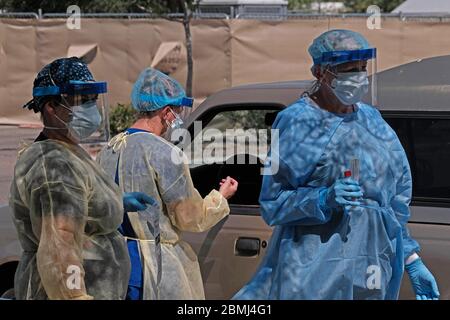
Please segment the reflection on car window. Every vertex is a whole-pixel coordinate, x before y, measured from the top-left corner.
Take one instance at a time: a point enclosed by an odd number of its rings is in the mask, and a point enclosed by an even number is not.
[[[239,186],[237,193],[229,200],[229,204],[248,205],[257,205],[262,181],[262,172],[263,164],[270,146],[271,128],[278,110],[274,109],[248,109],[218,112],[208,123],[203,125],[201,134],[197,134],[189,147],[183,151],[192,159],[190,165],[192,178],[197,189],[204,196],[208,194],[212,188],[217,187],[221,179],[230,176],[238,180]]]
[[[266,115],[270,114],[274,112],[274,110],[238,110],[234,111],[227,111],[217,114],[207,126],[207,128],[215,128],[220,130],[224,132],[227,129],[242,129],[246,130],[251,129],[270,129],[271,125],[268,121],[266,123]]]
[[[247,110],[222,111],[215,115],[209,123],[203,125],[201,135],[196,135],[193,141],[189,147],[184,151],[192,157],[191,168],[199,165],[230,161],[236,155],[252,155],[251,159],[252,163],[261,162],[265,160],[271,141],[271,127],[278,111],[278,110],[245,109]],[[201,150],[194,150],[197,145],[201,145]]]
[[[413,197],[428,198],[437,198],[450,200],[450,168],[447,163],[450,163],[450,119],[414,119],[402,118],[386,119],[386,120],[396,132],[407,154],[411,169],[413,178]]]

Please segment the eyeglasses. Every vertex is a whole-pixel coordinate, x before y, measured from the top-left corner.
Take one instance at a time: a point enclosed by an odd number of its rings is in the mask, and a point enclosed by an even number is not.
[[[95,102],[98,98],[98,94],[90,94],[88,95],[63,95],[64,100],[66,101],[69,106],[72,106],[84,104],[90,102]]]
[[[344,73],[359,72],[363,72],[367,71],[367,66],[359,66],[348,69],[339,70],[339,68],[336,68],[335,71],[337,73]]]
[[[357,62],[354,62],[341,64],[330,68],[329,70],[334,73],[341,73],[362,72],[366,72],[367,70],[367,62],[365,61],[361,61]]]

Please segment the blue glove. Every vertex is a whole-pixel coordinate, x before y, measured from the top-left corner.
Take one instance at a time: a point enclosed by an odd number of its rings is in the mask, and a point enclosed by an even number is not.
[[[146,209],[148,204],[155,206],[157,205],[156,201],[151,197],[144,193],[140,192],[132,192],[128,193],[124,193],[123,198],[123,206],[125,211],[127,212],[131,212],[142,211]]]
[[[416,295],[416,300],[438,300],[440,295],[436,281],[434,277],[424,264],[420,258],[418,258],[411,263],[404,266],[410,278],[412,286]]]
[[[359,185],[355,180],[348,178],[343,179],[338,179],[332,186],[328,188],[325,202],[326,206],[331,209],[345,206],[346,205],[356,206],[360,205],[360,202],[351,200],[354,198],[358,198],[364,196]],[[350,199],[346,199],[346,197]]]

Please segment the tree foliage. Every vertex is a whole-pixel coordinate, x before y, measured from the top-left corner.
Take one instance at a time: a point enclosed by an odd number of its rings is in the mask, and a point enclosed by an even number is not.
[[[44,13],[64,13],[70,5],[78,5],[83,13],[135,13],[152,12],[156,13],[183,12],[182,1],[178,0],[91,0],[19,0],[0,0],[0,8],[10,12],[36,12],[40,9],[42,9]],[[186,1],[190,6],[192,4],[192,0]]]
[[[386,13],[390,12],[403,2],[405,0],[341,0],[346,7],[347,12],[361,13],[365,13],[367,9],[371,5],[375,5],[379,6],[382,12]],[[288,8],[291,10],[297,10],[310,11],[311,4],[314,2],[339,2],[339,0],[331,1],[305,0],[288,0]]]
[[[403,0],[345,0],[343,1],[346,7],[350,9],[351,12],[365,13],[367,9],[370,5],[376,5],[381,8],[381,12],[388,13],[390,12],[403,2],[405,1]]]
[[[79,6],[84,13],[140,13],[144,12],[165,13],[183,12],[184,2],[192,8],[196,0],[77,0],[0,0],[0,8],[12,12],[37,12],[40,8],[45,12],[50,13],[54,12],[61,13],[65,12],[69,6],[75,4]],[[390,12],[405,0],[342,0],[347,8],[347,12],[355,12],[364,13],[370,5],[378,5],[382,12]],[[310,11],[311,2],[320,2],[316,0],[288,0],[288,8],[291,10],[299,10]],[[322,2],[329,2],[327,1],[319,1]]]
[[[311,3],[316,2],[313,0],[289,0],[288,3],[288,8],[289,10],[304,11],[310,11],[310,7]]]

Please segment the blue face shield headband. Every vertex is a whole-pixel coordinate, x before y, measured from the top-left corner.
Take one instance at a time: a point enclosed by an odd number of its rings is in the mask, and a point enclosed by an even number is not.
[[[313,60],[315,65],[335,65],[355,61],[365,61],[370,60],[376,58],[376,48],[369,48],[371,49],[353,50],[345,50],[324,52],[321,57],[317,58]]]
[[[94,82],[74,81],[70,81],[70,83],[60,86],[37,87],[33,89],[33,97],[37,97],[46,96],[66,94],[69,95],[84,95],[103,94],[107,93],[107,82]]]
[[[193,98],[188,97],[176,98],[169,98],[165,96],[158,96],[152,95],[140,94],[139,98],[141,101],[150,103],[159,106],[166,106],[171,105],[169,106],[188,107],[192,107],[193,105]]]

